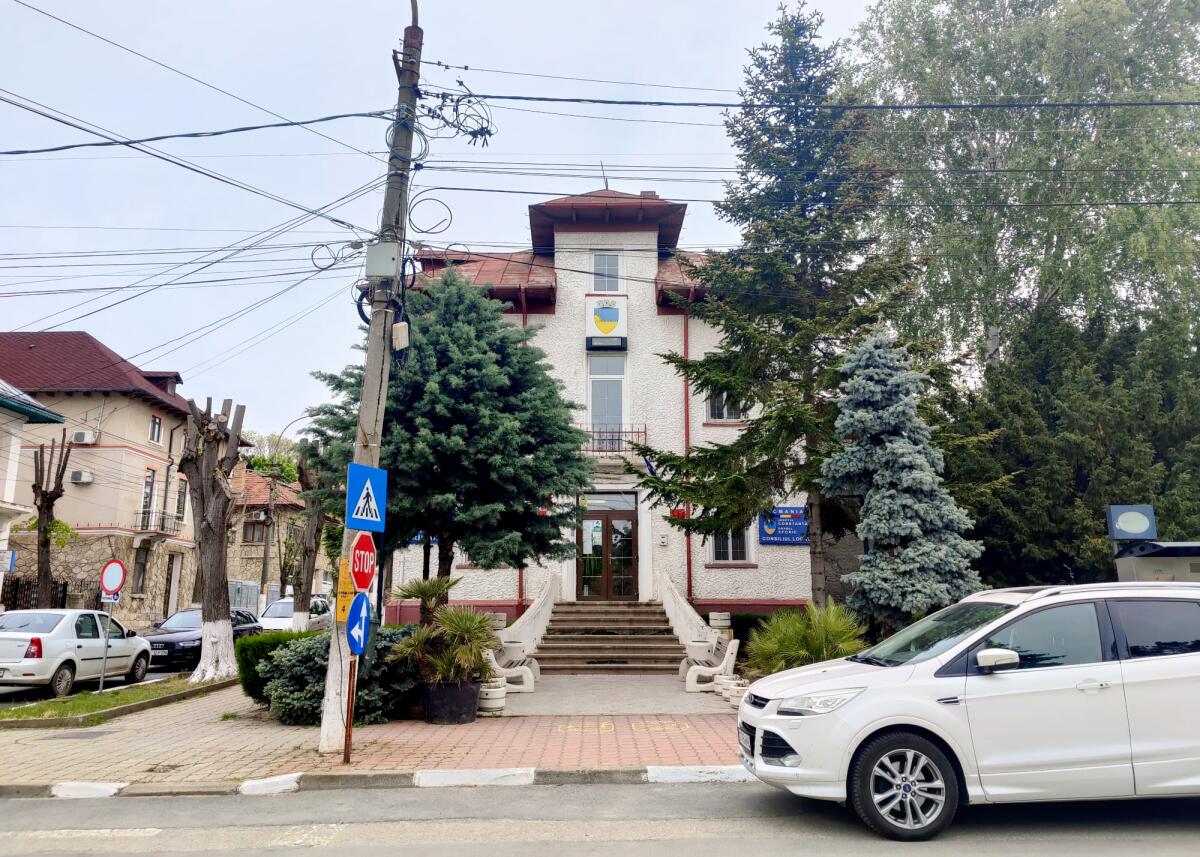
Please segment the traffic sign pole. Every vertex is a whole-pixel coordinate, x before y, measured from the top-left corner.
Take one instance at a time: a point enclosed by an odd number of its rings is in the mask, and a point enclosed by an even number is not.
[[[356,690],[358,655],[352,655],[349,664],[348,687],[345,723],[345,732],[343,754],[343,764],[350,764],[351,760],[353,724]]]
[[[120,598],[120,591],[123,587],[127,578],[127,570],[122,562],[114,558],[105,563],[102,567],[100,577],[102,600],[106,602],[106,616],[108,621],[104,623],[103,634],[104,647],[102,654],[102,666],[99,687],[99,692],[103,692],[105,679],[107,671],[107,660],[108,650],[111,644],[111,632],[113,603]]]

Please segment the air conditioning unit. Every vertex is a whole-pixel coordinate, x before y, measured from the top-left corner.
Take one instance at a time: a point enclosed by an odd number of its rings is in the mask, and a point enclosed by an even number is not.
[[[258,511],[251,514],[251,521],[261,522],[265,522],[268,518],[268,513],[265,511]]]
[[[70,484],[91,484],[94,480],[93,472],[89,470],[72,470],[70,473]]]
[[[96,443],[97,435],[96,431],[84,430],[82,431],[75,431],[72,435],[72,443],[78,445],[93,445]]]

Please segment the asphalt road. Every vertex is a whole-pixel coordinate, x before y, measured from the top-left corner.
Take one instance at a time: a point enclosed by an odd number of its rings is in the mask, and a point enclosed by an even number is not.
[[[291,853],[368,857],[409,853],[429,857],[645,857],[668,854],[696,857],[779,857],[893,854],[898,847],[924,855],[1053,855],[1057,857],[1120,855],[1196,854],[1200,822],[1200,800],[1150,801],[967,808],[947,833],[930,843],[903,847],[874,837],[840,806],[804,801],[756,784],[708,785],[554,786],[306,792],[274,797],[113,798],[101,800],[0,800],[0,852],[4,855],[233,855]]]

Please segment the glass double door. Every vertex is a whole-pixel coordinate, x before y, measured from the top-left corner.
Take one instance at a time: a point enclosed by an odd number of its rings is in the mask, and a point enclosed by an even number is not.
[[[578,600],[637,600],[637,560],[635,511],[601,511],[584,513],[577,537],[577,589],[576,596]]]

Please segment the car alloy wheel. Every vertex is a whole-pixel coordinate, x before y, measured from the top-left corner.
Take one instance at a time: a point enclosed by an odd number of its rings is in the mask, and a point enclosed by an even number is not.
[[[128,680],[133,683],[141,682],[145,678],[148,668],[148,657],[144,655],[139,655],[135,660],[128,676]]]
[[[66,665],[62,665],[54,674],[51,681],[51,690],[55,697],[61,698],[69,695],[73,687],[74,677],[73,669]]]
[[[905,829],[918,830],[935,822],[945,806],[946,784],[938,767],[927,756],[912,749],[904,749],[891,752],[881,757],[871,772],[872,798],[881,815],[889,822]]]
[[[889,838],[900,840],[921,840],[933,837],[951,823],[959,804],[959,782],[956,768],[941,747],[920,734],[896,732],[874,738],[856,754],[848,782],[850,803],[861,819],[874,831]]]

